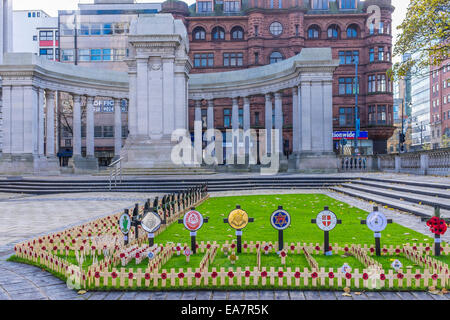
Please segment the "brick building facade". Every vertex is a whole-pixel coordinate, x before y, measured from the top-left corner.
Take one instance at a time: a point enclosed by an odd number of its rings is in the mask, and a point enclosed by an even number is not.
[[[365,1],[351,0],[251,0],[233,1],[225,0],[205,1],[199,0],[189,8],[184,2],[171,0],[162,4],[162,12],[169,12],[186,23],[190,39],[190,56],[194,65],[192,73],[229,71],[257,67],[289,58],[301,52],[302,48],[313,47],[332,47],[333,58],[340,60],[340,65],[334,74],[333,97],[333,123],[334,131],[355,131],[355,95],[354,89],[355,69],[354,58],[358,59],[358,80],[359,84],[358,105],[362,131],[368,131],[368,140],[359,141],[362,154],[387,153],[387,141],[392,135],[395,129],[393,123],[393,101],[392,84],[386,73],[392,66],[392,54],[391,15],[394,9],[390,0],[369,0]],[[284,141],[286,151],[292,149],[292,94],[286,90],[283,95]],[[224,129],[231,127],[231,99],[215,100],[215,128]],[[264,124],[264,96],[252,98],[251,105],[251,128],[262,128]],[[367,12],[370,5],[378,5],[380,21],[373,20],[374,15]],[[193,130],[194,105],[192,100],[190,110],[191,128]],[[206,116],[206,101],[202,113]],[[338,151],[338,141],[334,147]]]
[[[431,141],[432,147],[434,150],[443,146],[443,136],[450,137],[450,59],[448,59],[440,65],[431,68],[430,77],[430,117]]]

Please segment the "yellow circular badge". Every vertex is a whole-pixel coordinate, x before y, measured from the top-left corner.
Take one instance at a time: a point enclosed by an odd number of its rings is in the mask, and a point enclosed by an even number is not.
[[[246,227],[249,221],[248,213],[241,209],[236,209],[232,211],[231,211],[228,217],[228,222],[230,226],[234,229],[238,230],[242,229]]]

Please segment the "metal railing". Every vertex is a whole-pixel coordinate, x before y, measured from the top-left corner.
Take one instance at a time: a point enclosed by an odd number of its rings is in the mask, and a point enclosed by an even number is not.
[[[110,171],[109,188],[110,192],[111,191],[113,182],[114,180],[114,185],[116,188],[117,184],[117,183],[118,178],[121,184],[122,182],[122,162],[123,158],[119,158],[119,159],[110,164],[108,167]]]

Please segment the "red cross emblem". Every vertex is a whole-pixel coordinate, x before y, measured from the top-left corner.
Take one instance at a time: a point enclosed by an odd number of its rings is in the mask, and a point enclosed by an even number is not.
[[[330,226],[331,222],[331,216],[329,215],[326,215],[322,216],[322,224],[326,227]]]

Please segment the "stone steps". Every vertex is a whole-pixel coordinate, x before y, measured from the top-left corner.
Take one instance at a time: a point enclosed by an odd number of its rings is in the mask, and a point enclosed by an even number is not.
[[[151,169],[145,168],[146,169],[136,168],[122,168],[122,176],[143,176],[166,175],[213,175],[217,172],[204,168],[155,168]],[[96,176],[110,176],[110,170],[103,170],[99,172],[92,175]]]
[[[450,189],[445,190],[443,189],[439,189],[428,187],[422,187],[410,186],[402,185],[400,181],[393,183],[380,182],[370,181],[359,180],[355,180],[351,183],[375,187],[403,192],[413,192],[417,194],[421,194],[429,196],[437,196],[441,198],[446,198],[450,199]]]
[[[329,189],[336,192],[342,193],[346,195],[372,202],[376,204],[389,207],[401,211],[406,212],[422,217],[430,217],[434,215],[434,208],[430,206],[426,205],[421,205],[414,203],[399,200],[388,197],[379,196],[372,193],[355,190],[347,187],[347,185],[336,187],[330,187]],[[442,216],[446,217],[450,217],[450,210],[441,209]]]

